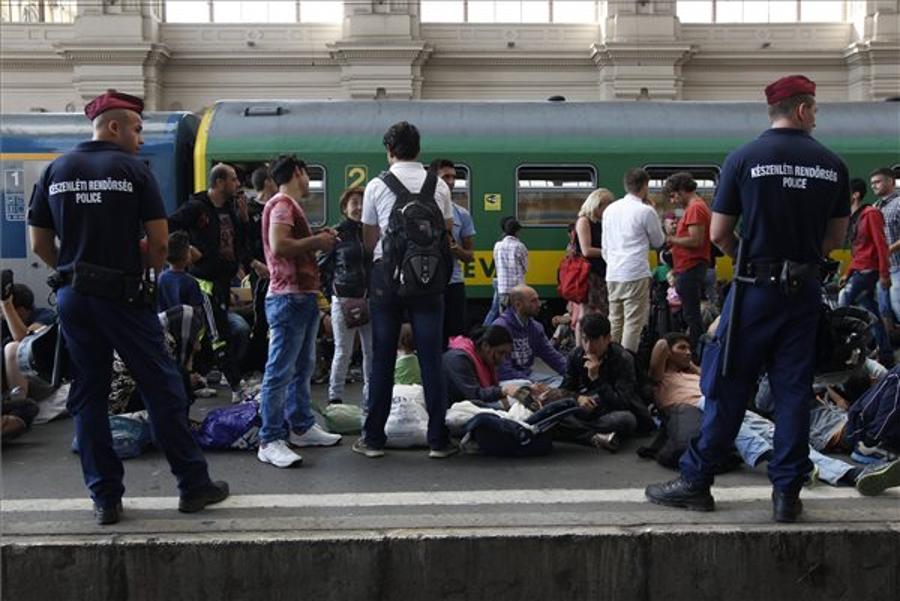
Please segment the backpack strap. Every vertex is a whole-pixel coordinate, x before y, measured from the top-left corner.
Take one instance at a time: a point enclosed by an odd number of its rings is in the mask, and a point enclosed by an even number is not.
[[[395,196],[396,197],[395,206],[403,207],[413,200],[413,195],[400,181],[393,173],[388,170],[382,172],[378,177],[384,182]]]
[[[419,192],[419,199],[430,199],[436,203],[435,193],[437,182],[437,170],[430,167],[427,172],[425,180]]]

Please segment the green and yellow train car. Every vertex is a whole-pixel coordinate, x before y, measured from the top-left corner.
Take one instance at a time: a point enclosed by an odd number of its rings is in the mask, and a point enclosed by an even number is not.
[[[531,253],[528,280],[546,298],[555,296],[556,274],[567,240],[566,225],[573,222],[583,200],[594,188],[606,187],[619,197],[623,194],[622,177],[627,168],[643,166],[652,174],[651,193],[657,195],[664,179],[674,171],[689,170],[700,183],[699,193],[711,199],[722,162],[729,151],[759,135],[769,124],[764,103],[655,103],[649,102],[571,103],[567,102],[269,101],[220,101],[204,115],[195,147],[195,188],[205,189],[208,169],[221,160],[250,169],[281,153],[295,153],[311,165],[311,194],[303,201],[310,220],[319,226],[340,221],[337,203],[343,189],[364,184],[388,166],[381,136],[392,123],[405,120],[417,125],[422,135],[422,161],[447,157],[459,165],[455,200],[471,211],[476,227],[476,261],[465,270],[470,299],[491,296],[492,248],[498,237],[501,218],[514,214],[524,226],[521,236]],[[819,106],[816,137],[843,157],[853,176],[865,177],[876,166],[900,167],[900,103],[829,103]],[[717,267],[721,278],[730,277],[731,263],[721,258]],[[660,201],[659,211],[672,210]],[[846,259],[846,250],[836,258]]]

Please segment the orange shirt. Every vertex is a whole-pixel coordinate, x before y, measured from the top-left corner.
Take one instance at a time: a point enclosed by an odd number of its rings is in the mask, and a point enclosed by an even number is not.
[[[710,234],[711,212],[703,199],[694,199],[688,205],[683,216],[676,226],[676,237],[689,237],[689,225],[704,225],[703,243],[698,248],[688,248],[672,244],[672,253],[674,264],[674,269],[676,273],[684,272],[702,262],[709,263],[711,252]]]

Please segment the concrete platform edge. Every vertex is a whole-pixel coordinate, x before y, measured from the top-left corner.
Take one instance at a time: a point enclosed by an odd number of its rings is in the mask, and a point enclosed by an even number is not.
[[[184,599],[313,599],[317,601],[388,600],[466,600],[693,599],[880,600],[900,598],[900,522],[845,524],[800,524],[793,526],[657,526],[575,528],[411,529],[342,531],[177,533],[76,536],[5,536],[2,542],[2,598],[20,601],[52,599],[105,600]]]

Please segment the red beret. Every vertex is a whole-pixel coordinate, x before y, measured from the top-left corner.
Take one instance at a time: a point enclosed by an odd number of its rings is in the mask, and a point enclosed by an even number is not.
[[[110,88],[107,92],[95,98],[85,106],[84,112],[88,119],[92,121],[98,116],[104,112],[114,109],[125,109],[134,111],[142,114],[144,107],[143,99],[134,96],[118,92]]]
[[[768,104],[771,105],[778,103],[788,98],[802,94],[815,96],[816,85],[813,81],[802,75],[790,75],[782,78],[768,85],[765,89]]]

